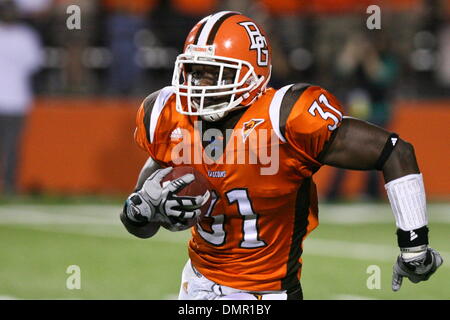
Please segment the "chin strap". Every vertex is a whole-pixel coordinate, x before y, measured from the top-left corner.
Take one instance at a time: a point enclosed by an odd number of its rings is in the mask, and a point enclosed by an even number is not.
[[[243,105],[238,105],[237,107],[230,109],[226,111],[220,112],[215,114],[205,115],[200,115],[200,118],[206,121],[210,122],[214,122],[218,121],[222,119],[230,113],[240,109],[248,107],[249,106]]]
[[[209,122],[214,122],[219,120],[226,116],[229,113],[226,111],[222,112],[208,115],[202,115],[200,116],[201,118],[202,119]]]

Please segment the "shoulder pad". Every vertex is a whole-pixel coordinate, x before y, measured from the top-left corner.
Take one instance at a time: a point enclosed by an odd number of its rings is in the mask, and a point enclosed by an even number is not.
[[[146,136],[148,141],[150,141],[149,128],[150,128],[151,114],[155,103],[158,96],[162,89],[152,93],[145,98],[143,102],[144,118],[143,117],[144,126],[146,129]]]
[[[285,136],[286,124],[288,118],[295,104],[300,98],[304,91],[311,86],[311,84],[305,83],[298,83],[283,87],[276,92],[272,100],[270,107],[270,118],[274,129],[281,141],[286,142]]]
[[[154,92],[145,98],[143,103],[144,115],[144,125],[146,129],[146,134],[148,142],[153,142],[154,134],[159,117],[167,101],[174,92],[172,87],[166,87]]]

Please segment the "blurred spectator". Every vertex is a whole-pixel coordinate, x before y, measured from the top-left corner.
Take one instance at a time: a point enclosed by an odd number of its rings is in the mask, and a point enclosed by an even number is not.
[[[178,30],[190,30],[200,19],[213,13],[217,10],[218,0],[171,0],[169,1],[162,1],[158,14],[157,21],[154,25],[159,31],[158,36],[165,45],[174,48],[179,52],[182,50],[186,35]]]
[[[157,3],[157,0],[135,0],[131,1],[113,0],[103,0],[104,7],[107,11],[106,26],[106,32],[108,40],[108,44],[112,54],[112,63],[110,68],[109,81],[109,93],[130,95],[142,76],[142,69],[137,62],[137,47],[135,39],[136,34],[141,30],[147,27],[147,18],[149,14],[154,8]]]
[[[296,49],[305,45],[304,41],[305,35],[305,29],[304,25],[308,20],[306,13],[309,6],[310,6],[309,2],[294,0],[279,0],[275,1],[267,0],[257,0],[268,12],[271,16],[272,23],[276,26],[275,30],[279,35],[283,49],[288,53],[289,53]]]
[[[21,16],[29,17],[30,16],[37,16],[43,13],[47,12],[52,4],[53,0],[14,0],[14,1],[19,12]]]
[[[393,91],[398,72],[398,65],[397,60],[391,51],[389,41],[387,34],[381,31],[370,31],[371,36],[370,38],[364,35],[356,35],[351,37],[338,60],[338,73],[341,79],[346,80],[349,87],[366,92],[368,96],[370,109],[367,115],[367,120],[382,127],[386,127],[389,123],[391,112],[391,95]]]
[[[50,29],[54,44],[59,48],[63,49],[60,55],[62,71],[59,83],[62,87],[60,88],[63,92],[72,94],[87,93],[92,87],[90,81],[90,72],[83,60],[83,56],[95,33],[98,22],[94,20],[97,10],[97,5],[95,1],[85,0],[55,0],[53,6],[53,22]],[[75,5],[79,7],[81,12],[81,29],[68,29],[66,23],[68,18],[67,9],[70,5]]]
[[[218,0],[171,0],[173,8],[184,15],[194,17],[202,17],[214,13],[216,9],[218,4]]]
[[[51,22],[51,18],[52,8],[55,0],[14,0],[21,20],[27,23],[40,34],[41,40],[44,45],[46,41],[46,37],[50,37],[50,32],[48,32],[48,27]]]
[[[388,127],[392,112],[391,94],[394,88],[398,72],[398,65],[395,56],[391,51],[387,36],[383,31],[370,31],[369,34],[358,34],[350,37],[341,54],[338,58],[338,81],[345,82],[348,88],[348,94],[346,100],[349,115],[368,121],[380,127]],[[369,200],[377,200],[381,199],[380,190],[380,173],[376,171],[369,171],[364,196]],[[338,170],[327,195],[328,200],[332,201],[338,197],[345,174],[343,170]]]
[[[436,71],[437,73],[437,79],[439,80],[440,84],[448,88],[450,87],[450,23],[441,28],[438,37],[438,58]]]
[[[19,146],[22,130],[26,116],[32,103],[32,97],[31,78],[33,74],[41,64],[43,57],[41,50],[40,41],[36,33],[26,25],[18,21],[18,12],[13,0],[1,0],[0,5],[0,117],[0,161],[2,166],[1,175],[3,182],[3,194],[14,194],[16,190],[16,183]]]

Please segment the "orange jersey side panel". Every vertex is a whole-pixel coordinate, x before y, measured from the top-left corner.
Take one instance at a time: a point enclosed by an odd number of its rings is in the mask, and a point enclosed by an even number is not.
[[[189,165],[204,174],[216,189],[208,216],[198,225],[192,228],[192,237],[189,243],[189,255],[194,266],[207,278],[220,284],[240,289],[255,291],[288,290],[297,286],[300,277],[302,245],[303,240],[318,224],[317,192],[311,177],[320,165],[316,158],[331,135],[336,113],[318,101],[321,114],[315,105],[311,110],[311,105],[323,94],[329,103],[342,110],[332,96],[319,87],[309,87],[295,103],[286,123],[286,143],[282,141],[273,126],[273,116],[269,111],[276,90],[270,89],[245,111],[237,123],[221,158],[213,160],[208,156],[202,146],[198,118],[179,114],[175,109],[174,95],[168,98],[157,119],[153,119],[154,133],[152,144],[148,139],[148,129],[145,125],[143,106],[139,110],[137,118],[136,142],[158,162],[167,166]],[[333,112],[333,118],[327,112]]]

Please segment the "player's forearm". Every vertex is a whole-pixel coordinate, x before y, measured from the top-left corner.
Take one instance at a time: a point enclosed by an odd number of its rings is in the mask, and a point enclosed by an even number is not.
[[[420,173],[413,146],[409,143],[401,139],[398,139],[397,145],[394,149],[382,168],[383,175],[386,183],[410,174],[416,174]]]
[[[162,168],[159,164],[150,157],[149,157],[140,172],[137,181],[135,188],[135,190],[137,190],[141,189],[144,183],[150,175],[158,169]]]
[[[425,192],[422,175],[420,173],[416,159],[413,146],[396,135],[372,124],[352,118],[345,118],[329,148],[328,152],[324,154],[323,163],[343,168],[361,170],[379,170],[383,172],[386,184],[385,186],[396,220],[397,227],[405,232],[422,228],[423,236],[411,243],[402,240],[407,236],[400,236],[401,247],[411,247],[427,243],[426,230],[427,219],[425,198]]]
[[[149,238],[156,234],[160,227],[160,224],[155,222],[141,223],[134,222],[129,219],[124,211],[125,207],[120,216],[121,221],[129,233],[130,233],[140,238]],[[141,170],[135,187],[135,191],[140,190],[147,179],[153,172],[160,168],[160,166],[153,159],[149,157]]]
[[[413,146],[411,144],[399,139],[398,143],[390,156],[386,161],[382,169],[386,183],[385,187],[396,221],[398,241],[398,245],[405,252],[424,251],[428,242],[428,219],[426,207],[426,197],[422,174],[420,173]]]
[[[151,222],[143,224],[138,224],[132,221],[131,222],[123,211],[120,213],[120,217],[121,221],[129,233],[130,233],[139,238],[145,239],[154,236],[160,228],[160,224],[155,222]]]

